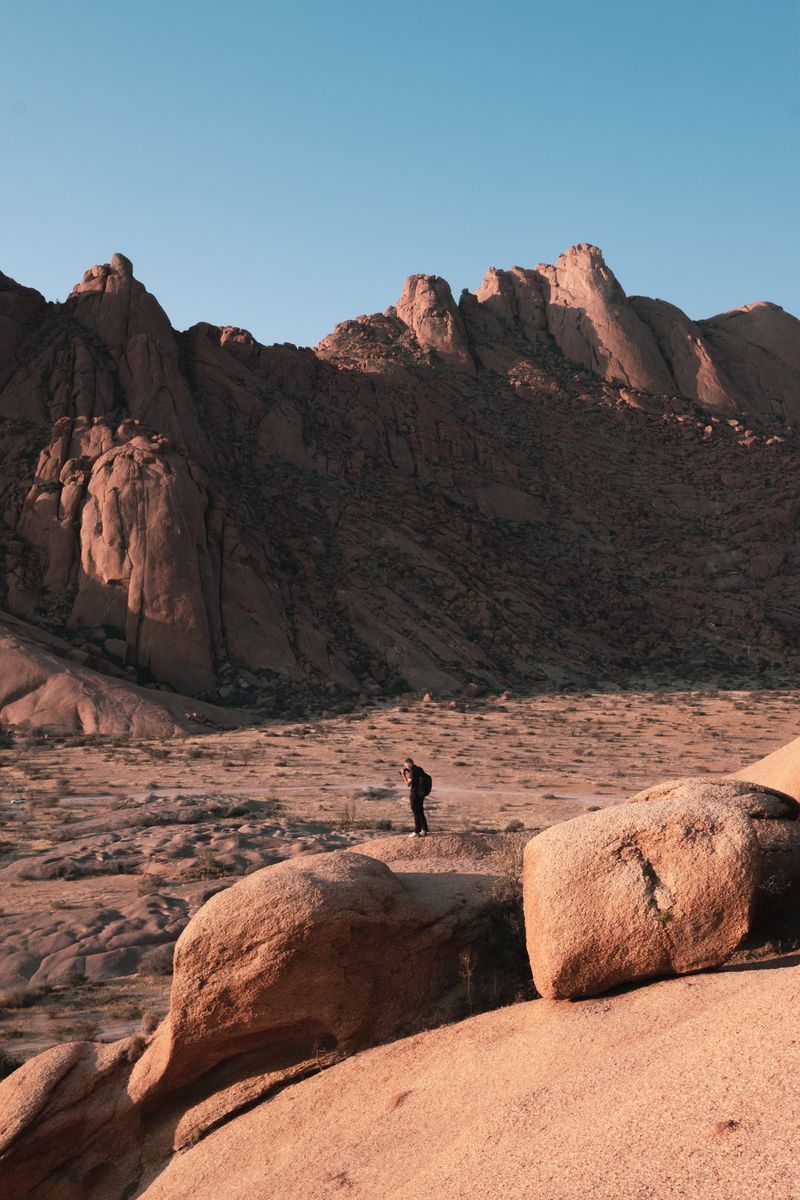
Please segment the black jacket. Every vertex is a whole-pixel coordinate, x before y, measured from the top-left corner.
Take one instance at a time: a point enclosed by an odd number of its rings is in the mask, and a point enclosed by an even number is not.
[[[412,769],[411,776],[409,783],[409,797],[411,801],[424,799],[422,783],[425,772],[421,767],[415,764]]]

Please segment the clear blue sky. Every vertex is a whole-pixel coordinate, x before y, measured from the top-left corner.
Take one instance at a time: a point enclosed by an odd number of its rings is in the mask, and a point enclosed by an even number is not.
[[[200,320],[246,326],[261,340],[313,344],[340,320],[394,303],[406,274],[426,271],[448,277],[455,292],[479,286],[486,267],[551,261],[573,241],[599,244],[626,290],[669,298],[696,317],[764,298],[800,314],[798,28],[797,0],[430,0],[326,0],[208,3],[204,0],[0,0],[0,269],[55,299],[64,297],[85,268],[121,249],[180,329]]]

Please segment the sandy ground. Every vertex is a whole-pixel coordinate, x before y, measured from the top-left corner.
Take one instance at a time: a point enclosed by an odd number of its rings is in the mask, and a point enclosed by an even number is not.
[[[537,830],[591,808],[620,801],[649,783],[676,776],[734,771],[797,736],[798,691],[697,693],[605,693],[375,708],[313,724],[271,725],[255,730],[215,733],[156,743],[94,738],[47,739],[21,736],[0,758],[0,1051],[18,1059],[76,1035],[111,1039],[155,1022],[166,1011],[170,946],[188,918],[208,896],[246,872],[298,853],[313,853],[410,828],[407,798],[397,775],[401,760],[409,753],[433,775],[434,786],[428,809],[432,830]]]

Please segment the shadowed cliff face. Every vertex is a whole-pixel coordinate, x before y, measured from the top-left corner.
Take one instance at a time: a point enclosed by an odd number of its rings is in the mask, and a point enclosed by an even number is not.
[[[773,305],[759,304],[699,323],[662,301],[628,298],[595,247],[580,245],[549,266],[489,271],[481,288],[455,302],[444,279],[411,276],[395,309],[339,324],[316,350],[260,345],[245,330],[201,324],[178,334],[122,255],[89,270],[63,306],[0,276],[0,606],[45,629],[56,629],[135,680],[271,711],[409,688],[455,690],[469,681],[494,687],[587,681],[653,671],[685,679],[723,670],[751,674],[777,663],[793,670],[799,642],[796,452],[790,428],[800,404],[800,322]]]

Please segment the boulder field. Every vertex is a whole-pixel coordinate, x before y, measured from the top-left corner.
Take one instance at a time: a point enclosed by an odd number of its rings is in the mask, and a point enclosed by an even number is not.
[[[177,941],[169,1015],[151,1039],[132,1038],[107,1046],[77,1043],[52,1049],[30,1060],[0,1084],[0,1198],[78,1200],[129,1196],[131,1186],[155,1173],[169,1157],[245,1106],[363,1047],[461,1016],[477,996],[482,976],[477,966],[494,934],[486,912],[495,912],[496,847],[490,838],[446,834],[438,848],[432,838],[413,862],[399,861],[415,870],[392,870],[379,856],[397,857],[397,838],[371,842],[365,854],[343,851],[295,859],[256,872],[204,904]],[[496,1001],[523,981],[494,972],[490,981]],[[502,846],[519,841],[502,835]]]
[[[526,928],[515,922],[512,861],[524,838],[441,834],[418,844],[387,837],[362,849],[293,859],[257,872],[206,902],[178,939],[169,1014],[155,1034],[101,1046],[77,1042],[39,1054],[0,1084],[0,1200],[157,1200],[328,1196],[345,1187],[353,1195],[552,1196],[591,1196],[716,1195],[721,1180],[731,1196],[790,1197],[797,1180],[792,1141],[797,1115],[797,1047],[791,1023],[799,995],[796,958],[773,957],[766,970],[751,959],[718,976],[697,973],[728,961],[757,922],[796,902],[800,879],[799,803],[787,793],[734,778],[704,777],[661,784],[617,806],[566,821],[527,842],[521,874]],[[510,940],[526,937],[535,986],[544,997],[464,1022],[471,1006],[494,1007],[524,995],[523,978],[503,978]],[[558,999],[594,996],[618,985],[672,974],[686,976],[575,1004]]]
[[[45,635],[63,639],[87,686],[44,687],[40,651],[30,640],[8,652],[3,721],[85,729],[146,724],[140,696],[123,704],[119,691],[156,685],[212,703],[266,714],[317,711],[378,694],[587,683],[611,677],[702,679],[795,671],[800,660],[798,502],[793,482],[800,465],[794,430],[800,411],[800,322],[774,305],[759,303],[697,323],[666,302],[627,296],[596,247],[580,243],[550,265],[489,270],[480,288],[455,300],[446,281],[434,275],[411,275],[394,307],[339,324],[315,349],[261,345],[245,329],[201,323],[177,332],[123,254],[90,269],[61,304],[0,275],[0,609]]]

